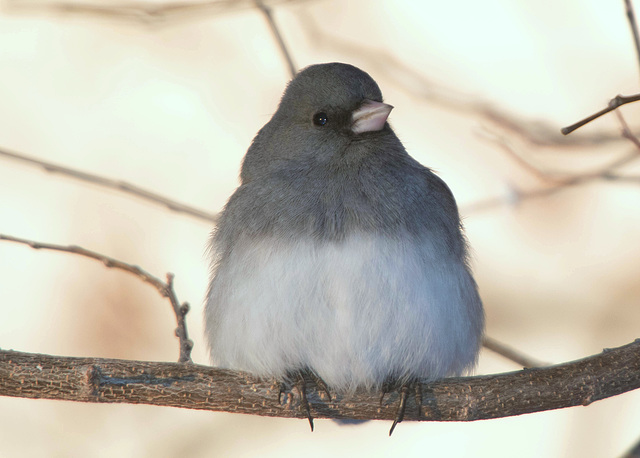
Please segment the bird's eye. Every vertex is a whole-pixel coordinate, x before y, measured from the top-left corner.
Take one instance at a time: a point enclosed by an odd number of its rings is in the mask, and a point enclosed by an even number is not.
[[[327,114],[324,112],[319,112],[313,115],[313,124],[317,126],[323,126],[327,124],[328,120]]]

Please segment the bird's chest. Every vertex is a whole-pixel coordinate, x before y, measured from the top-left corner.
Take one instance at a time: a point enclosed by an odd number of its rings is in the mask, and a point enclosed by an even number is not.
[[[212,358],[223,367],[235,367],[265,375],[281,374],[293,368],[311,367],[333,386],[375,385],[382,382],[388,374],[415,366],[418,374],[443,375],[452,368],[439,366],[444,360],[437,347],[454,355],[460,347],[459,337],[467,334],[468,321],[461,318],[476,299],[474,285],[463,264],[427,236],[417,239],[407,234],[390,237],[354,232],[339,242],[299,239],[295,241],[274,237],[240,241],[229,255],[219,263],[210,287],[207,320],[211,337]]]
[[[417,241],[408,235],[395,237],[355,233],[339,241],[305,239],[293,241],[275,238],[266,238],[239,243],[228,258],[219,265],[213,284],[221,300],[228,303],[222,309],[227,313],[244,322],[255,320],[273,323],[279,327],[300,327],[317,325],[321,323],[333,323],[337,326],[353,326],[363,319],[372,320],[374,316],[381,319],[397,312],[398,308],[413,307],[424,299],[425,285],[431,284],[434,278],[448,275],[448,266],[454,261],[437,243],[432,243],[428,239]]]

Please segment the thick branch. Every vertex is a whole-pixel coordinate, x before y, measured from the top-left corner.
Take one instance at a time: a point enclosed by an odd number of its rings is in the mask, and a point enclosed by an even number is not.
[[[278,400],[279,383],[260,381],[249,374],[190,364],[145,362],[95,358],[70,358],[0,350],[0,395],[17,397],[54,399],[84,402],[135,403],[281,417],[305,418],[306,414],[300,409],[298,397],[284,396],[282,404]],[[422,411],[420,416],[413,404],[408,407],[405,420],[468,421],[497,418],[588,404],[609,397],[640,388],[640,340],[618,348],[609,349],[598,355],[554,366],[493,375],[444,379],[422,385]],[[380,405],[379,394],[360,392],[347,396],[332,394],[331,400],[312,389],[307,395],[315,418],[393,419],[396,412],[397,395],[389,395]]]

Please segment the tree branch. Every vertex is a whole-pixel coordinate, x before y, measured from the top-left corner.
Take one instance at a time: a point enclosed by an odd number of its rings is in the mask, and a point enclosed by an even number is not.
[[[545,197],[572,187],[587,184],[599,180],[616,181],[618,176],[613,171],[639,159],[640,157],[640,150],[634,148],[628,153],[614,160],[597,170],[578,175],[574,175],[560,179],[555,179],[555,183],[551,186],[528,191],[512,188],[512,195],[510,199],[506,199],[503,197],[498,197],[481,200],[468,204],[461,208],[461,213],[466,214],[483,211],[508,204],[515,205],[527,200]]]
[[[485,335],[483,341],[483,347],[495,353],[520,365],[524,368],[529,368],[540,367],[548,365],[530,356],[524,354],[490,337]]]
[[[255,3],[251,0],[218,0],[185,2],[181,1],[152,2],[144,1],[122,1],[116,2],[109,0],[88,2],[27,0],[12,0],[3,5],[8,11],[43,11],[55,13],[88,15],[141,22],[145,24],[160,24],[173,23],[187,19],[198,20],[206,17],[229,13],[239,10],[253,8]],[[268,0],[269,4],[300,2],[302,0]]]
[[[627,17],[634,41],[636,52],[636,56],[640,64],[640,39],[636,20],[632,2],[631,0],[624,0]]]
[[[115,180],[98,175],[59,165],[19,153],[9,151],[4,149],[0,149],[0,157],[2,157],[40,167],[47,172],[60,174],[64,176],[126,193],[150,202],[162,205],[171,210],[189,215],[204,220],[215,223],[217,220],[217,215],[200,210],[151,191],[147,190],[121,180]]]
[[[265,4],[263,0],[254,0],[256,6],[261,12],[265,18],[278,47],[286,64],[291,78],[292,78],[297,74],[297,69],[294,63],[289,50],[285,43],[283,38],[273,16],[271,9]]]
[[[126,263],[94,251],[88,250],[79,246],[72,245],[68,246],[38,242],[2,234],[0,234],[0,241],[8,241],[27,245],[34,249],[40,249],[64,252],[70,253],[97,260],[104,264],[106,267],[124,271],[134,275],[143,281],[153,286],[162,296],[168,298],[171,304],[176,317],[177,325],[175,333],[179,340],[179,362],[191,362],[190,354],[194,343],[189,339],[186,324],[185,317],[189,310],[189,303],[180,304],[173,288],[173,282],[174,276],[171,272],[166,274],[167,282],[164,282],[138,266]]]
[[[579,128],[603,115],[608,113],[616,109],[625,104],[640,100],[640,94],[634,94],[636,95],[626,96],[618,95],[610,101],[608,107],[605,108],[582,120],[561,129],[562,135],[567,135]],[[640,63],[640,39],[638,33],[638,29],[631,0],[624,0],[626,13],[627,17],[634,41],[637,57]]]
[[[623,105],[630,103],[635,102],[640,100],[640,93],[628,96],[618,95],[610,101],[607,107],[569,126],[562,128],[560,132],[564,135],[567,135],[590,122],[618,108]]]
[[[131,403],[250,414],[275,417],[306,418],[306,413],[300,407],[298,397],[290,394],[279,401],[279,382],[262,381],[248,374],[198,365],[94,358],[71,358],[0,350],[0,395],[27,398],[39,398],[101,403]],[[498,418],[582,405],[640,388],[640,339],[621,347],[605,350],[600,354],[568,363],[493,375],[444,379],[421,385],[422,409],[419,413],[413,403],[407,409],[405,420],[470,421]],[[333,393],[330,401],[324,393],[309,389],[308,398],[314,418],[363,419],[393,420],[396,413],[397,394],[391,394],[380,404],[379,394],[362,392],[344,396]],[[308,385],[315,386],[310,379]]]

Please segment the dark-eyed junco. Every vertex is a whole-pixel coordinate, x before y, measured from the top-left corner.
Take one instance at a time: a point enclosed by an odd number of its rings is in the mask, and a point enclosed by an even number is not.
[[[390,381],[401,387],[419,381],[459,375],[472,367],[477,358],[484,327],[483,307],[469,267],[466,243],[454,197],[442,179],[410,157],[386,120],[393,106],[383,103],[380,88],[366,72],[348,64],[332,63],[306,67],[288,85],[274,116],[258,133],[243,160],[240,185],[223,209],[212,239],[212,275],[205,311],[206,333],[213,365],[281,379],[300,371],[310,371],[339,393],[361,388],[378,389]]]

